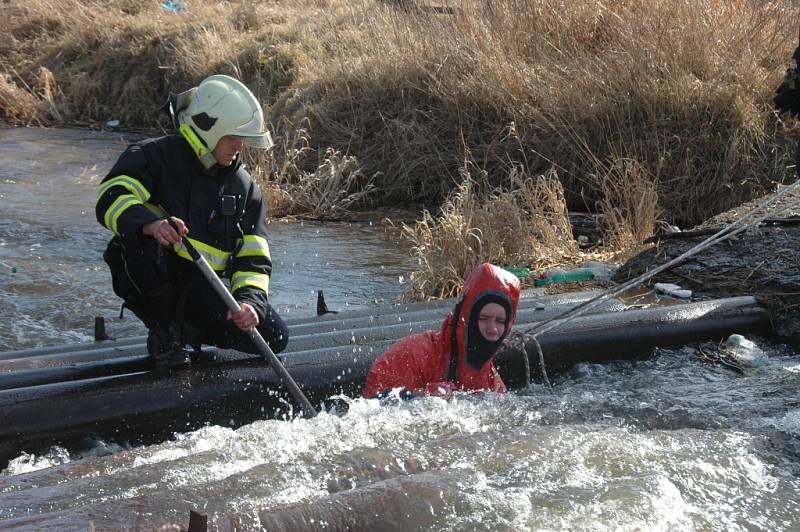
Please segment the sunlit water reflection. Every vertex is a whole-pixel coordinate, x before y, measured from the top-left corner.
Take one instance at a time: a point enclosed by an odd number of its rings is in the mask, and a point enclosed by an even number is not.
[[[169,522],[187,526],[190,508],[208,512],[213,524],[224,525],[234,519],[246,530],[262,524],[272,530],[800,530],[800,360],[795,353],[757,339],[772,357],[766,365],[747,369],[743,375],[700,361],[691,349],[661,350],[647,360],[601,365],[582,365],[554,379],[552,392],[537,384],[519,393],[459,395],[450,402],[431,397],[385,407],[374,400],[351,399],[347,413],[324,413],[311,420],[264,420],[236,429],[211,426],[158,445],[125,449],[124,442],[101,442],[79,456],[55,448],[47,456],[23,456],[13,461],[0,477],[0,528],[79,530],[152,529]],[[0,221],[1,261],[28,265],[9,282],[4,279],[0,296],[8,317],[25,317],[26,325],[11,325],[5,315],[0,325],[3,341],[17,346],[87,339],[85,321],[97,312],[114,313],[116,302],[109,296],[108,279],[98,256],[106,237],[91,215],[67,206],[60,216],[47,209],[38,217],[18,211]],[[275,286],[284,311],[313,313],[315,282],[325,289],[332,307],[395,296],[403,263],[373,235],[331,242],[331,234],[315,237],[317,226],[276,226],[271,243],[278,263]],[[90,186],[73,192],[68,184],[49,198],[67,197],[60,205],[86,205]],[[371,264],[359,269],[351,256],[375,253]],[[10,157],[5,150],[0,132],[0,157]],[[378,264],[393,264],[382,277]],[[8,198],[9,177],[0,190]],[[282,241],[281,228],[292,234]],[[15,230],[21,244],[9,236]]]

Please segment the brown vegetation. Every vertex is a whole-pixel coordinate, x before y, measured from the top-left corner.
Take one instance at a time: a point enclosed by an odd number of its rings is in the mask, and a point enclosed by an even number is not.
[[[149,1],[4,0],[5,30],[0,37],[0,120],[20,125],[102,124],[115,117],[127,128],[154,127],[158,110],[169,90],[183,90],[212,73],[228,73],[245,81],[265,104],[279,145],[271,157],[254,161],[276,212],[330,213],[343,208],[418,203],[428,208],[419,224],[406,230],[429,269],[429,280],[418,285],[419,294],[447,294],[477,260],[534,265],[572,253],[577,247],[558,221],[555,240],[542,232],[541,218],[563,219],[567,208],[602,213],[606,241],[622,251],[652,233],[659,219],[692,225],[768,190],[787,179],[787,131],[771,112],[770,99],[797,41],[798,6],[791,0],[765,3],[753,0],[621,0],[593,1],[515,0],[446,2],[448,9],[416,9],[419,3],[369,0],[278,0],[266,2],[184,0],[185,10],[174,14]],[[520,219],[501,227],[487,224],[502,208],[516,212]],[[448,280],[435,277],[448,269],[454,272]],[[453,238],[461,238],[461,249],[453,250]],[[562,190],[552,187],[557,174]]]
[[[468,272],[478,263],[487,259],[501,265],[526,265],[537,269],[543,266],[575,262],[579,254],[565,206],[561,183],[555,173],[535,178],[525,178],[518,173],[510,176],[512,185],[509,190],[494,190],[484,200],[478,191],[481,183],[467,175],[461,185],[451,194],[436,217],[426,210],[416,224],[403,226],[403,234],[412,244],[419,261],[420,268],[411,274],[410,292],[408,296],[412,299],[423,299],[432,295],[440,297],[455,297],[461,288],[464,272]]]

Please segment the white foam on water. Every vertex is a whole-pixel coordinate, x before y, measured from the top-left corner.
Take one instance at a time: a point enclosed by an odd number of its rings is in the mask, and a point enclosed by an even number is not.
[[[69,452],[62,447],[54,446],[42,455],[37,455],[23,452],[21,455],[9,461],[8,467],[0,472],[0,475],[9,476],[13,476],[40,470],[66,463],[71,459]]]
[[[789,410],[785,415],[775,418],[768,418],[766,421],[772,426],[795,436],[800,437],[800,409],[795,408]]]

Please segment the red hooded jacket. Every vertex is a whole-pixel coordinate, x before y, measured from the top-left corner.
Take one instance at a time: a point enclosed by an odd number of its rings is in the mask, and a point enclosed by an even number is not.
[[[408,336],[395,343],[373,363],[366,381],[364,397],[371,398],[382,391],[400,387],[415,393],[425,393],[429,384],[451,381],[457,389],[478,390],[486,389],[498,392],[506,392],[506,387],[493,364],[492,359],[496,350],[510,331],[515,317],[520,293],[520,281],[516,276],[494,265],[484,263],[475,268],[467,279],[459,302],[443,323],[440,331],[429,331]],[[473,340],[473,346],[467,345],[476,334],[467,331],[477,330],[477,316],[481,308],[488,302],[500,303],[507,311],[506,328],[501,338],[490,346],[482,337],[483,345]],[[451,367],[451,353],[454,342],[457,352],[455,367]],[[450,379],[454,372],[456,379]],[[466,352],[473,353],[467,358]]]

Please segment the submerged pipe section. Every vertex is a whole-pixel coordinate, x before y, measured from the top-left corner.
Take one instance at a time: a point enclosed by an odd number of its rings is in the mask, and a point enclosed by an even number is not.
[[[288,354],[297,351],[319,348],[325,348],[353,344],[360,344],[364,345],[383,340],[397,340],[409,334],[440,329],[447,313],[435,317],[427,316],[428,320],[412,321],[408,322],[395,319],[390,321],[390,325],[381,326],[373,325],[360,328],[336,330],[329,332],[318,332],[314,334],[291,337],[284,354]],[[572,307],[548,307],[550,308],[531,307],[525,308],[518,311],[515,323],[515,327],[542,321],[560,314]],[[614,300],[600,307],[597,311],[622,310],[622,305]]]
[[[297,322],[286,320],[290,327],[299,323],[321,323],[340,320],[344,317],[348,319],[374,316],[406,314],[419,311],[435,311],[438,316],[443,310],[445,316],[456,304],[457,298],[422,302],[383,305],[375,307],[360,307],[344,310],[340,314],[332,313],[316,317],[311,321],[301,320]],[[563,306],[573,306],[586,301],[601,294],[602,291],[594,290],[546,295],[541,288],[523,289],[520,295],[519,309],[526,305]]]
[[[0,381],[6,372],[30,369],[36,369],[100,361],[108,361],[118,358],[124,358],[148,353],[145,343],[133,343],[132,344],[84,349],[61,352],[52,352],[41,355],[33,355],[17,357],[4,360],[0,360]]]
[[[278,377],[259,356],[251,359],[194,365],[171,371],[154,371],[57,383],[0,391],[0,468],[10,458],[24,451],[38,452],[54,444],[73,446],[89,433],[114,441],[153,442],[169,437],[172,433],[193,430],[207,423],[236,426],[258,419],[290,415],[288,396]],[[767,334],[771,331],[768,313],[751,296],[665,307],[584,316],[539,336],[549,371],[566,368],[580,362],[595,362],[636,357],[649,353],[656,346],[680,345],[699,340],[717,340],[731,334]],[[388,343],[347,347],[289,353],[282,361],[313,405],[328,400],[336,394],[360,396],[369,367]],[[510,389],[526,386],[521,353],[505,350],[496,356],[496,365]],[[533,373],[539,362],[535,347],[529,341],[525,346]]]
[[[29,369],[23,369],[0,374],[0,390],[15,389],[54,383],[89,379],[114,375],[142,372],[152,369],[153,364],[146,355],[135,355],[105,360],[101,362],[93,361],[62,366],[48,367]]]
[[[147,354],[146,347],[122,356],[117,353],[108,358],[100,360],[79,361],[67,364],[59,364],[20,369],[0,373],[0,390],[38,386],[45,384],[64,382],[147,371],[153,369],[153,359]],[[218,349],[211,347],[204,347],[200,353],[192,353],[191,357],[196,360],[215,361],[219,355]],[[245,359],[256,355],[247,354]]]
[[[721,340],[734,333],[743,334],[768,335],[772,333],[771,321],[767,310],[759,305],[755,297],[744,296],[733,298],[707,301],[657,308],[630,310],[620,314],[604,314],[588,315],[568,322],[538,337],[547,371],[563,371],[579,363],[587,362],[591,363],[636,358],[647,354],[657,347],[673,347],[703,340]],[[497,353],[494,363],[509,386],[526,385],[520,379],[524,374],[524,359],[518,350],[506,348]],[[541,371],[538,352],[535,341],[528,339],[524,344],[532,376],[538,376]],[[525,327],[516,330],[524,334]]]

